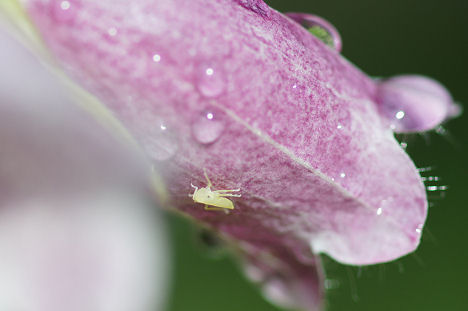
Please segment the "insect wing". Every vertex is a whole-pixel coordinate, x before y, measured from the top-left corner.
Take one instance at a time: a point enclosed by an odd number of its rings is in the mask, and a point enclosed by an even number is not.
[[[212,206],[214,206],[227,209],[234,209],[234,205],[232,201],[226,198],[220,197],[218,197],[211,200],[210,201],[205,203]]]

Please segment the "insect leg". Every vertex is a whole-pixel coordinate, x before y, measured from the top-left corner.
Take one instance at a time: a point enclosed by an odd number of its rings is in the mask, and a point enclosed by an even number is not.
[[[241,194],[235,194],[223,193],[219,193],[217,194],[221,197],[241,197]]]
[[[236,189],[230,190],[214,190],[213,192],[219,193],[226,192],[236,192],[240,191],[240,188]]]
[[[191,183],[191,187],[195,189],[193,194],[188,194],[189,197],[193,197],[196,192],[198,189],[198,187],[197,187],[192,184]]]
[[[210,207],[209,205],[205,205],[204,209],[207,210],[216,211],[220,211],[225,210],[225,209],[217,207]]]
[[[206,170],[204,167],[203,172],[204,170],[204,175],[206,179],[208,184],[207,187],[208,188],[209,188],[213,185],[212,184],[209,178],[208,177],[207,172],[206,174]]]

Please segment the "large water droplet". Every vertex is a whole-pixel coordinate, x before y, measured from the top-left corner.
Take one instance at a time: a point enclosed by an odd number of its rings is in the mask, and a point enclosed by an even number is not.
[[[211,63],[203,63],[197,67],[196,72],[196,85],[199,91],[203,96],[211,98],[219,96],[224,90],[226,84],[225,79],[224,72],[221,66]]]
[[[142,142],[143,147],[147,153],[150,158],[160,161],[168,160],[170,158],[175,154],[178,149],[178,145],[175,133],[170,129],[166,123],[161,120],[157,120],[153,125],[154,125],[150,130],[145,132],[145,137]]]
[[[218,110],[213,108],[204,111],[197,116],[192,125],[192,131],[193,135],[197,141],[203,144],[207,144],[215,142],[221,135],[224,129],[224,113]]]
[[[79,3],[77,0],[57,0],[51,2],[50,6],[52,15],[54,19],[58,22],[65,23],[71,23],[76,19]]]
[[[286,13],[287,16],[303,26],[305,28],[312,34],[318,38],[323,42],[329,46],[340,52],[342,48],[342,42],[341,37],[335,27],[330,23],[324,19],[320,17],[314,15],[302,13]]]

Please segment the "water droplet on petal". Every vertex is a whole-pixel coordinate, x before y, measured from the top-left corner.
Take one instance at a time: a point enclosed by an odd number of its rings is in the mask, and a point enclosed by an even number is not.
[[[346,176],[347,175],[343,172],[339,174],[341,175],[340,176],[341,178],[345,178]]]
[[[154,54],[152,58],[154,62],[160,62],[161,58],[162,57],[158,54]]]
[[[214,64],[208,63],[204,63],[197,67],[196,78],[196,86],[199,91],[203,96],[211,98],[219,96],[223,92],[225,88],[225,78],[224,73],[222,67]]]
[[[327,45],[331,47],[340,52],[342,48],[342,44],[341,37],[335,27],[330,23],[324,19],[320,17],[314,15],[302,13],[286,13],[287,16],[295,21],[300,24],[311,33]]]
[[[146,138],[142,140],[142,145],[145,150],[150,158],[160,161],[164,161],[169,159],[175,154],[178,149],[178,145],[175,133],[171,129],[166,123],[158,119],[153,125],[151,129],[145,132],[145,136]]]
[[[422,232],[423,224],[419,224],[416,229],[415,231],[419,234],[423,233]]]
[[[395,114],[395,118],[399,120],[400,120],[405,116],[405,112],[401,110],[399,111]]]
[[[395,203],[393,198],[392,197],[388,197],[388,198],[381,200],[379,206],[376,211],[376,215],[379,216],[387,214],[387,213],[392,211],[392,208]]]
[[[199,114],[192,124],[192,131],[193,135],[198,142],[203,144],[207,144],[215,142],[221,135],[224,129],[224,113],[215,108],[206,110]]]
[[[61,9],[66,11],[67,10],[71,7],[69,6],[71,6],[69,1],[62,1],[60,5]]]
[[[51,2],[51,12],[54,19],[59,22],[64,23],[70,23],[74,21],[76,17],[77,13],[78,6],[78,1],[74,0],[57,0]]]
[[[108,29],[108,34],[113,37],[114,36],[118,35],[117,34],[117,29],[114,27],[112,27]]]
[[[161,81],[161,69],[163,64],[167,64],[171,62],[170,55],[162,45],[151,36],[147,36],[135,42],[128,51],[128,57],[123,58],[120,63],[121,67],[124,64],[129,74],[129,80],[136,79],[143,79],[149,83],[153,80],[157,82]],[[111,38],[110,38],[110,40],[116,40]]]

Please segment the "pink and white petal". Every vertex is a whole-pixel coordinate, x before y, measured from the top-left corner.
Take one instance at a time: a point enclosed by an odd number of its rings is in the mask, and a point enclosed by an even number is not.
[[[148,165],[140,155],[111,135],[90,116],[77,108],[66,88],[32,55],[0,28],[0,65],[2,69],[0,75],[0,223],[0,310],[48,311],[71,310],[101,311],[162,309],[165,296],[167,280],[168,252],[163,222],[150,208],[146,190]]]

